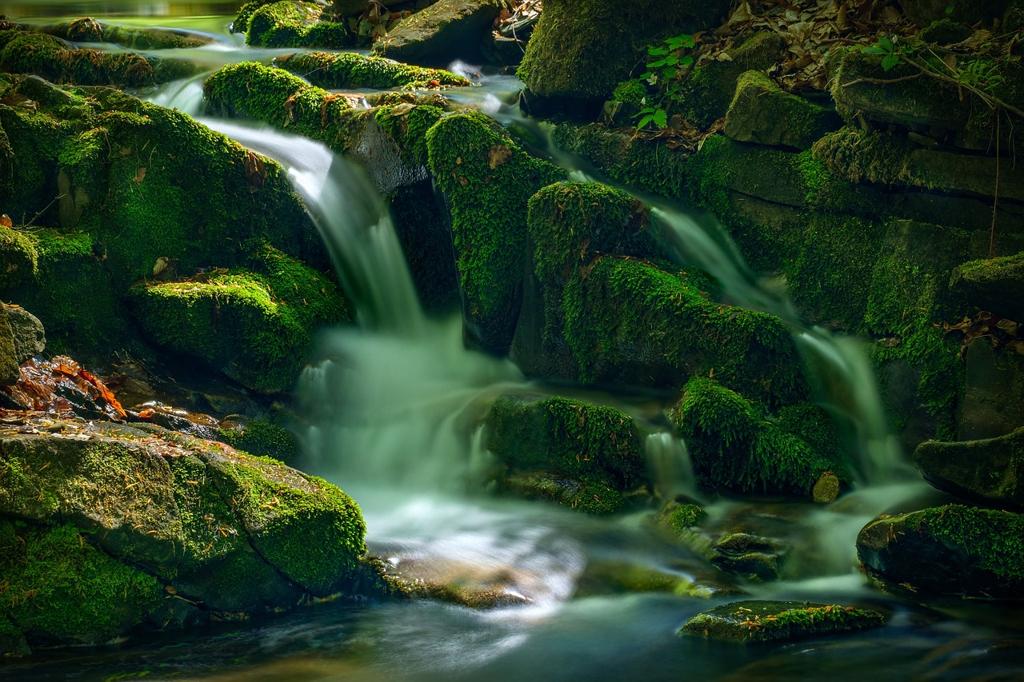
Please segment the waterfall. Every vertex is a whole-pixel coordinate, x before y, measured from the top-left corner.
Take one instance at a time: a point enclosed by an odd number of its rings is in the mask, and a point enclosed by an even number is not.
[[[681,494],[694,499],[699,499],[696,479],[688,449],[684,440],[668,432],[657,432],[646,435],[644,448],[649,470],[651,471],[655,490],[663,500],[669,500]]]

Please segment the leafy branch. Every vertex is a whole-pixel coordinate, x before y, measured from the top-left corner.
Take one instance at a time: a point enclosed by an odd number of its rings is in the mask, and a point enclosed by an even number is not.
[[[668,111],[665,103],[677,97],[680,93],[681,83],[695,62],[694,56],[690,52],[696,47],[696,40],[692,34],[680,34],[648,47],[648,59],[645,72],[639,78],[659,90],[660,95],[659,102],[641,109],[635,116],[638,120],[636,127],[640,131],[652,126],[658,129],[665,129],[668,125]]]

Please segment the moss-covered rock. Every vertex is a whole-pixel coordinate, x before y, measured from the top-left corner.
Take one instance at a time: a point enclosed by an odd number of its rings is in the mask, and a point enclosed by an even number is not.
[[[550,502],[580,512],[595,515],[605,515],[617,513],[624,509],[626,500],[621,492],[599,479],[584,478],[573,478],[542,472],[514,472],[502,477],[498,490],[524,499]]]
[[[993,438],[1003,436],[1022,426],[1021,416],[1024,412],[1024,357],[1011,346],[996,349],[990,338],[981,337],[968,342],[965,348],[956,348],[955,337],[951,337],[949,352],[957,352],[958,363],[954,366],[958,371],[954,378],[962,380],[962,390],[957,401],[956,428],[939,437],[948,440],[972,440]],[[996,326],[995,333],[1000,333],[1000,329]]]
[[[975,260],[961,264],[952,272],[950,286],[954,295],[960,297],[968,307],[988,311],[1018,321],[1024,320],[1024,251],[1011,256],[991,259]]]
[[[19,360],[13,331],[11,328],[6,307],[0,304],[0,385],[8,385],[15,384],[20,378]]]
[[[780,574],[785,556],[785,547],[780,543],[772,539],[743,532],[732,532],[722,536],[712,545],[710,562],[718,569],[746,580],[754,582],[762,582],[776,580]]]
[[[502,7],[500,0],[438,0],[401,21],[374,45],[374,53],[393,59],[414,64],[445,65],[456,59],[480,60],[485,41],[490,37],[491,28]]]
[[[530,197],[541,188],[564,177],[564,171],[529,155],[492,120],[480,113],[447,115],[426,133],[430,170],[449,207],[453,242],[468,331],[482,348],[497,354],[505,354],[510,346],[522,303],[522,285],[527,255],[527,205]]]
[[[274,419],[266,417],[261,417],[245,423],[236,428],[219,428],[218,433],[219,439],[238,449],[258,456],[269,457],[287,463],[295,463],[301,451],[300,445],[295,435],[287,428]]]
[[[178,49],[199,47],[212,43],[213,38],[195,33],[169,29],[123,26],[105,23],[92,18],[84,17],[68,22],[40,26],[39,31],[73,42],[111,43],[138,50]]]
[[[269,247],[263,247],[252,258],[256,271],[232,270],[179,282],[154,283],[135,287],[132,298],[136,319],[147,337],[159,347],[199,358],[247,387],[263,392],[287,391],[297,378],[312,344],[313,335],[318,328],[351,320],[351,310],[333,282],[323,275]]]
[[[130,52],[107,52],[90,48],[78,48],[56,37],[41,32],[12,30],[0,31],[0,70],[12,73],[34,74],[54,82],[87,85],[111,84],[127,87],[137,87],[175,80],[195,74],[197,67],[185,60],[157,58]]]
[[[545,469],[561,475],[605,479],[620,490],[635,486],[641,482],[645,471],[642,444],[636,425],[628,415],[614,408],[594,405],[577,400],[562,398],[503,396],[495,402],[485,420],[485,446],[504,464],[513,469],[524,471]]]
[[[23,232],[4,226],[0,226],[0,289],[7,289],[18,285],[33,278],[36,274],[38,262],[38,256],[32,239]]]
[[[959,596],[980,599],[1021,599],[1024,595],[1024,516],[1016,513],[954,505],[947,505],[894,516],[883,516],[871,522],[860,532],[857,542],[858,554],[869,576],[895,589],[908,589],[915,592]]]
[[[795,641],[852,632],[882,626],[888,619],[887,615],[873,609],[837,604],[817,604],[804,602],[744,601],[722,605],[692,617],[680,629],[679,634],[717,640],[743,643]]]
[[[825,134],[841,127],[841,122],[834,112],[798,96],[784,92],[764,73],[757,71],[746,71],[738,80],[735,94],[726,116],[724,133],[734,140],[773,146],[784,146],[799,149],[806,149]]]
[[[46,347],[45,328],[39,319],[34,315],[17,304],[0,304],[6,311],[9,324],[13,335],[15,356],[19,364],[32,357],[43,353]]]
[[[613,0],[549,0],[529,43],[518,73],[531,93],[544,98],[600,102],[607,98],[618,83],[629,77],[632,69],[644,59],[648,44],[674,34],[692,32],[715,25],[729,9],[730,2],[697,2],[674,0],[638,0],[624,4]]]
[[[363,573],[364,526],[358,507],[343,492],[326,482],[290,469],[274,460],[250,456],[225,445],[174,434],[153,426],[132,428],[101,423],[56,422],[48,433],[0,433],[0,525],[13,516],[31,522],[31,530],[17,535],[61,538],[69,566],[38,556],[4,552],[0,562],[22,562],[12,573],[4,566],[4,576],[22,575],[32,582],[7,581],[0,589],[0,604],[30,642],[100,641],[144,626],[165,627],[173,603],[198,615],[222,612],[252,614],[290,609],[312,596],[353,595]],[[25,593],[33,589],[61,597],[34,601]],[[76,570],[86,570],[83,581],[74,580]],[[121,606],[110,603],[111,598],[124,600]],[[18,541],[23,550],[33,545]]]
[[[921,444],[914,453],[914,460],[927,480],[940,489],[994,506],[1020,508],[1024,507],[1024,427],[1004,436],[976,441],[958,442],[929,441]]]
[[[271,47],[341,48],[352,44],[353,39],[344,23],[332,21],[325,14],[324,5],[296,0],[283,0],[253,7],[254,2],[243,7],[240,16],[245,15],[246,31],[246,40],[249,45]],[[238,18],[235,25],[241,26]]]
[[[391,88],[419,88],[449,86],[469,86],[471,81],[448,70],[419,67],[380,57],[362,55],[349,52],[335,53],[321,52],[295,54],[275,60],[275,64],[304,78],[314,85],[330,89]]]
[[[575,598],[620,594],[667,593],[682,597],[710,597],[713,590],[695,582],[691,576],[625,561],[588,561],[586,568],[576,584]]]
[[[100,644],[110,640],[144,623],[157,614],[162,602],[170,598],[156,578],[110,557],[94,546],[72,525],[56,525],[50,528],[41,528],[0,518],[0,568],[5,578],[0,589],[0,607],[6,620],[30,643]]]
[[[761,407],[739,394],[705,378],[694,378],[687,383],[681,401],[670,411],[670,418],[688,445],[696,474],[702,485],[710,489],[760,494],[789,495],[810,499],[817,483],[823,476],[832,475],[845,483],[849,481],[849,475],[843,462],[836,452],[820,451],[798,436],[784,429],[779,420],[770,418]]]

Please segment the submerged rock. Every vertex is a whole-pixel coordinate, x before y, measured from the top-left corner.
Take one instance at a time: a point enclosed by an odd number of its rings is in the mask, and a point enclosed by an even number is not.
[[[773,146],[785,146],[800,149],[807,149],[825,134],[841,127],[841,121],[834,112],[798,96],[784,92],[766,75],[758,71],[747,71],[738,80],[735,94],[726,116],[724,133],[734,140]]]
[[[776,580],[780,575],[785,554],[785,547],[780,543],[772,539],[740,532],[726,534],[717,540],[712,547],[711,563],[721,570],[748,580],[761,581]]]
[[[133,428],[100,422],[53,421],[43,433],[31,423],[3,429],[0,438],[0,542],[5,545],[0,560],[6,580],[0,588],[0,604],[30,643],[98,643],[142,628],[160,628],[218,616],[262,613],[292,608],[316,597],[359,594],[369,584],[362,564],[364,525],[358,507],[341,491],[325,481],[299,473],[273,460],[251,456],[224,445],[173,434],[154,426]]]
[[[773,601],[743,601],[724,605],[696,615],[683,625],[678,634],[739,643],[787,642],[859,631],[884,625],[889,616],[877,610],[847,605]]]
[[[613,514],[622,511],[627,503],[625,497],[621,492],[598,477],[573,477],[542,472],[514,472],[504,475],[499,482],[499,491],[507,493],[524,499],[550,502],[580,512],[597,515]]]
[[[914,453],[915,461],[927,480],[940,489],[999,507],[1024,508],[1024,427],[1009,434],[991,439],[961,442],[947,442],[929,441],[921,444]]]
[[[683,597],[708,598],[717,591],[717,586],[705,585],[682,573],[663,569],[622,560],[598,560],[589,562],[577,583],[575,597],[582,598],[612,594],[668,593]]]
[[[1024,516],[1011,512],[950,505],[897,515],[880,517],[862,528],[857,540],[858,555],[870,577],[897,590],[981,599],[1024,599]]]
[[[374,53],[385,57],[415,64],[446,65],[457,58],[472,61],[481,59],[485,42],[490,36],[492,26],[502,7],[500,0],[440,0],[403,19],[374,45]]]

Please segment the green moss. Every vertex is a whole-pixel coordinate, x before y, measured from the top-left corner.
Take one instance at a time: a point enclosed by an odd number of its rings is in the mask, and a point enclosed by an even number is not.
[[[635,593],[669,593],[678,596],[705,598],[711,594],[708,589],[696,584],[691,578],[679,573],[675,573],[643,565],[621,561],[599,561],[588,561],[585,571],[579,578],[574,598],[581,598],[611,594]]]
[[[95,548],[72,526],[60,526],[45,530],[19,526],[11,527],[11,521],[4,521],[5,530],[0,536],[5,545],[0,559],[5,579],[0,586],[0,602],[4,611],[30,641],[100,643],[115,637],[134,627],[159,606],[164,597],[162,586],[152,577],[114,560]]]
[[[612,92],[612,100],[618,102],[631,105],[640,106],[644,103],[647,96],[647,86],[643,81],[636,79],[631,79],[620,82]]]
[[[486,446],[499,460],[513,469],[524,470],[544,469],[572,477],[581,476],[605,477],[617,488],[624,489],[637,485],[642,479],[644,467],[640,437],[633,420],[626,414],[614,408],[594,405],[567,398],[551,398],[535,400],[506,396],[496,401],[486,419]]]
[[[256,11],[265,5],[271,4],[277,0],[251,0],[241,6],[238,13],[232,23],[230,29],[233,33],[247,33],[252,16]]]
[[[365,525],[358,505],[342,491],[325,480],[284,469],[275,461],[239,454],[233,460],[212,460],[211,465],[219,479],[219,486],[248,532],[250,540],[261,556],[294,582],[317,596],[328,596],[343,589],[361,573],[361,559],[365,554]]]
[[[258,271],[233,270],[194,280],[137,286],[131,291],[136,317],[148,338],[161,347],[200,358],[248,387],[265,392],[278,392],[288,389],[299,375],[316,328],[351,319],[351,313],[336,286],[323,275],[269,247],[263,247],[251,258]]]
[[[276,60],[275,64],[306,79],[314,85],[330,89],[389,88],[420,88],[444,86],[470,86],[470,80],[446,70],[420,67],[401,63],[394,60],[348,52],[337,53],[313,52],[300,53]]]
[[[520,497],[551,502],[579,512],[596,515],[606,515],[621,512],[625,505],[625,500],[623,494],[598,478],[585,477],[578,479],[565,478],[541,472],[512,473],[501,480],[501,489]]]
[[[0,289],[8,289],[30,279],[36,275],[38,263],[38,255],[32,239],[22,232],[6,227],[0,226]]]
[[[440,120],[444,113],[440,108],[428,105],[415,106],[405,105],[396,105],[392,106],[381,106],[376,110],[375,119],[377,123],[391,138],[397,142],[402,151],[403,158],[407,163],[417,166],[426,166],[428,162],[428,153],[426,137],[427,131]]]
[[[806,392],[799,359],[786,328],[777,317],[712,302],[699,288],[707,282],[703,276],[668,272],[648,263],[627,258],[606,256],[597,258],[567,284],[563,293],[564,337],[577,362],[580,378],[586,382],[624,382],[635,385],[676,386],[685,377],[712,373],[725,385],[738,389],[777,405],[794,401]]]
[[[950,287],[966,308],[986,310],[1017,321],[1024,320],[1024,251],[1014,255],[996,258],[969,261],[958,266],[951,274]]]
[[[138,50],[180,49],[200,47],[212,43],[212,39],[195,34],[165,29],[122,26],[103,23],[91,18],[82,18],[67,22],[39,27],[42,32],[70,41],[95,43],[102,42],[112,43]]]
[[[830,635],[881,626],[888,620],[887,616],[879,611],[835,604],[815,604],[795,602],[745,601],[724,605],[693,617],[683,625],[679,634],[736,642],[774,642],[791,641]]]
[[[704,487],[748,493],[763,493],[808,496],[818,478],[828,472],[836,473],[840,480],[849,480],[834,452],[820,452],[801,438],[787,431],[758,406],[737,393],[721,386],[709,379],[694,378],[687,383],[682,399],[671,412],[671,419],[690,448],[696,474]]]
[[[707,514],[700,505],[693,503],[687,503],[671,501],[663,505],[656,515],[655,522],[657,526],[667,532],[674,538],[689,541],[694,528],[707,518]]]
[[[270,47],[342,48],[352,44],[352,38],[344,24],[323,19],[324,7],[315,3],[290,0],[257,6],[249,17],[246,35],[248,45]],[[247,11],[248,7],[243,7],[243,12]]]
[[[726,116],[724,131],[730,138],[739,141],[806,149],[826,133],[841,127],[841,122],[835,113],[798,96],[782,91],[776,83],[761,71],[746,71],[738,78],[735,93]]]
[[[452,234],[465,315],[470,332],[484,349],[503,355],[509,348],[522,301],[522,282],[527,252],[527,205],[530,197],[542,187],[563,178],[564,172],[550,164],[527,155],[492,119],[477,113],[447,115],[427,132],[429,166],[437,186],[445,196],[451,216]]]
[[[966,552],[976,559],[978,566],[997,575],[1019,581],[1024,579],[1024,519],[1022,515],[992,510],[955,505],[927,509],[915,516],[915,522],[918,528],[948,546]]]
[[[301,451],[298,441],[291,431],[270,419],[258,418],[247,423],[240,429],[220,429],[219,434],[222,440],[236,448],[258,456],[265,456],[286,462],[295,462]]]

